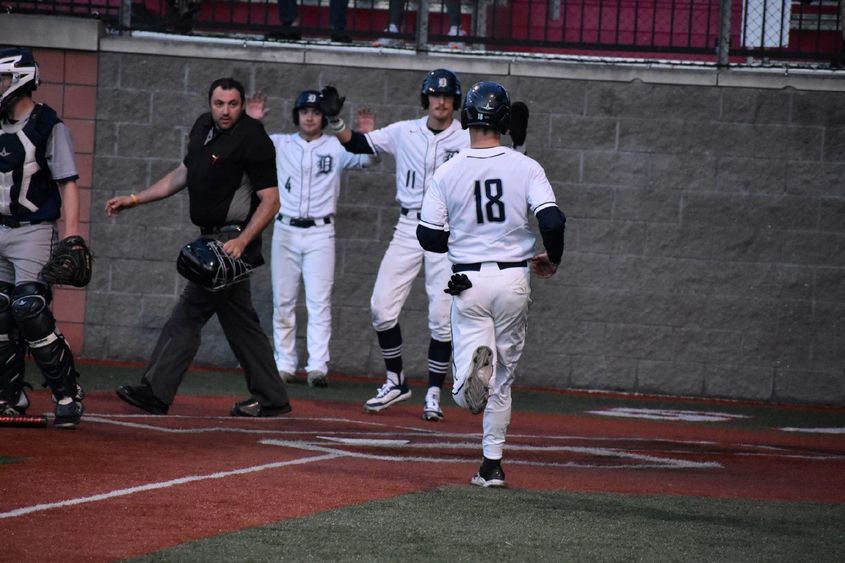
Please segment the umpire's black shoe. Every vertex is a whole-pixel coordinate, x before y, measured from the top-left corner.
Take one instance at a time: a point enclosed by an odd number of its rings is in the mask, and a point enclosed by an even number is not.
[[[234,405],[230,412],[230,416],[245,417],[273,417],[282,415],[291,412],[291,408],[290,403],[275,407],[261,406],[258,400],[250,398],[239,402]]]
[[[126,402],[151,414],[158,415],[164,415],[168,413],[169,406],[157,398],[152,392],[148,385],[143,384],[135,386],[127,385],[119,387],[116,391],[117,396]]]

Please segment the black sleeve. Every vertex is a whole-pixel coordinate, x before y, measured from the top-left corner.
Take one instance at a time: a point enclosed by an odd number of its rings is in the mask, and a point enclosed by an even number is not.
[[[374,154],[373,150],[366,139],[364,134],[356,131],[352,131],[352,137],[348,143],[343,143],[344,148],[349,152],[357,154]]]
[[[559,264],[561,259],[564,248],[564,235],[566,218],[562,211],[556,206],[552,206],[543,209],[536,214],[537,219],[544,246],[550,261],[555,264]]]
[[[418,241],[424,250],[437,253],[446,253],[448,250],[448,244],[449,232],[447,231],[428,228],[422,225],[418,225],[416,233]]]

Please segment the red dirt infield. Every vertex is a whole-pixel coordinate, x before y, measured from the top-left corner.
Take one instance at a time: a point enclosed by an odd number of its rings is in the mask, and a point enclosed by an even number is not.
[[[0,428],[0,455],[12,460],[0,466],[0,527],[3,531],[4,557],[11,561],[40,561],[84,553],[87,560],[128,558],[196,539],[374,500],[449,485],[466,485],[479,464],[481,419],[455,408],[446,409],[447,420],[432,425],[419,419],[419,405],[397,405],[377,415],[364,414],[354,403],[297,401],[292,414],[276,419],[242,419],[225,416],[232,402],[231,397],[181,397],[169,416],[147,416],[103,392],[88,395],[84,422],[75,430]],[[752,430],[731,428],[715,423],[654,421],[587,414],[513,413],[504,462],[509,487],[553,491],[666,494],[722,498],[845,503],[845,435],[794,433],[776,429]],[[46,393],[38,392],[35,404],[47,404]]]

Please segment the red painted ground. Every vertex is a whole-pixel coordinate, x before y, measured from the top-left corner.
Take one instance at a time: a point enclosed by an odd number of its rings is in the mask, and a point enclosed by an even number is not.
[[[86,419],[77,430],[0,428],[0,454],[18,462],[0,465],[0,516],[5,558],[11,561],[42,561],[78,552],[93,560],[131,557],[195,539],[382,498],[449,485],[466,485],[480,462],[480,418],[449,408],[445,423],[431,424],[419,420],[419,405],[400,405],[378,415],[365,415],[354,404],[298,401],[291,416],[279,419],[245,420],[225,417],[232,398],[181,398],[169,417],[145,417],[105,393],[92,393],[86,400]],[[666,423],[582,415],[514,413],[504,464],[510,488],[680,495],[845,504],[845,435],[792,434],[776,430],[754,431],[729,429],[725,423]],[[337,457],[187,483],[94,501],[89,497],[170,480],[332,455],[316,448],[331,448]],[[409,440],[408,444],[344,445],[328,439]],[[300,447],[261,444],[266,439],[306,443]],[[46,405],[46,394],[36,392],[35,405]],[[36,511],[18,516],[14,511],[33,507]],[[173,433],[169,428],[204,432]],[[56,508],[36,507],[61,502]],[[120,423],[153,427],[126,427]],[[346,451],[366,458],[349,457]]]

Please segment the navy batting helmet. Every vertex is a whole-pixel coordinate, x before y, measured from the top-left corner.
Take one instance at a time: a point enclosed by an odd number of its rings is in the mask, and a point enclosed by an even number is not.
[[[466,129],[470,126],[482,126],[491,128],[503,134],[507,133],[510,126],[511,114],[511,106],[509,97],[504,87],[496,82],[477,82],[467,93],[461,113],[461,128]]]
[[[462,94],[460,82],[456,75],[451,71],[444,69],[436,69],[428,73],[422,84],[421,91],[421,102],[423,109],[428,109],[429,105],[429,95],[435,94],[444,95],[452,95],[454,98],[454,109],[460,108]]]
[[[11,81],[6,89],[0,93],[0,115],[4,114],[16,100],[36,89],[40,82],[39,68],[29,49],[23,48],[0,49],[0,75],[11,75]]]
[[[321,96],[321,92],[314,90],[305,90],[298,95],[292,113],[293,122],[297,127],[299,124],[299,110],[305,108],[314,108],[322,112],[320,104]],[[327,117],[323,114],[321,125],[321,127],[325,128],[328,122]]]
[[[214,239],[199,238],[183,247],[177,259],[177,271],[187,279],[211,291],[219,291],[245,279],[252,273],[253,267],[242,260],[231,257],[223,249],[223,243]]]

